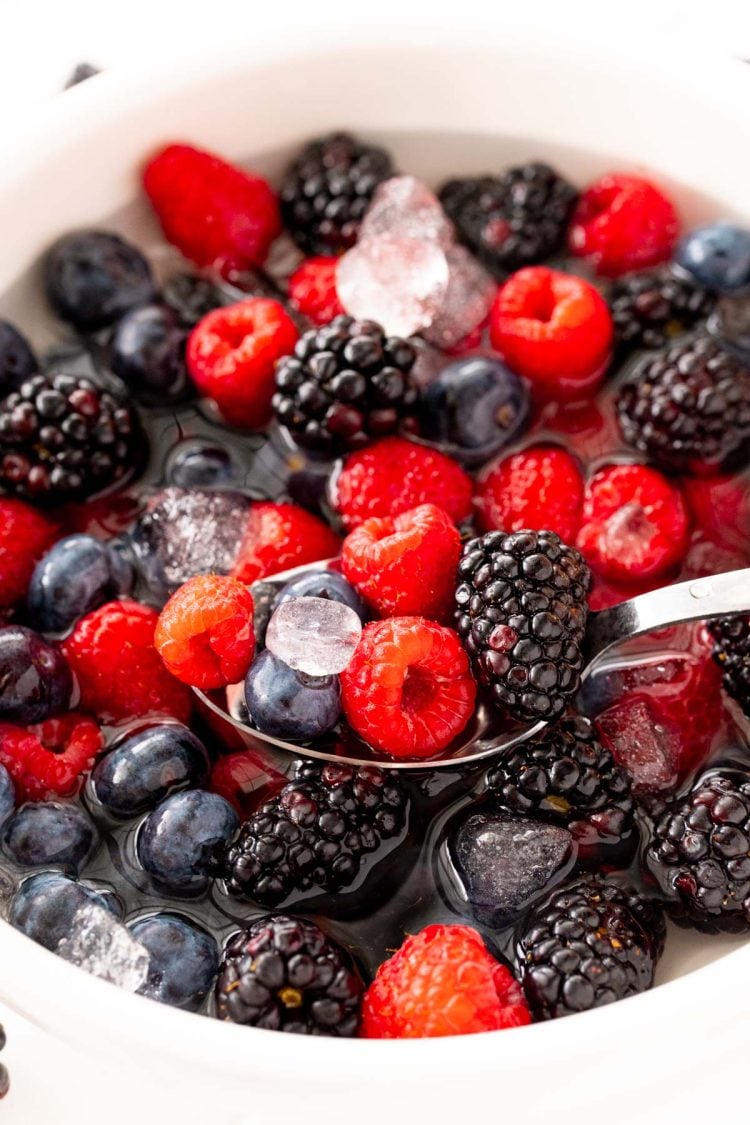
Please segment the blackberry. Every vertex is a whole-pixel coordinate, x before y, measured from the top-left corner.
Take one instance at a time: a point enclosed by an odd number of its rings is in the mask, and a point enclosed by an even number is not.
[[[193,328],[206,314],[230,302],[230,298],[215,282],[206,277],[187,273],[173,275],[165,284],[162,294],[163,301],[173,309],[185,327]]]
[[[750,372],[708,335],[703,334],[685,342],[681,342],[643,360],[621,386],[616,399],[618,422],[624,440],[663,468],[680,472],[702,467],[727,467],[727,462],[746,455],[743,447],[750,438]]]
[[[640,898],[633,889],[607,882],[596,876],[584,876],[565,888],[556,891],[532,913],[520,938],[517,951],[520,976],[528,1004],[536,1020],[552,1019],[597,1007],[646,990],[652,985],[655,965],[664,943],[664,919],[657,905]]]
[[[723,671],[723,685],[728,694],[739,703],[746,715],[750,716],[750,615],[735,615],[730,617],[710,622],[708,628],[714,640],[713,656]]]
[[[326,326],[306,332],[298,342],[293,355],[279,360],[276,369],[276,392],[273,398],[273,407],[278,421],[288,429],[300,446],[331,454],[341,453],[361,448],[376,438],[392,434],[412,416],[417,402],[417,389],[410,374],[416,359],[416,350],[408,340],[387,336],[378,324],[341,315]]]
[[[458,570],[456,627],[470,656],[479,683],[490,688],[495,701],[521,720],[553,719],[561,714],[567,702],[579,691],[582,651],[588,609],[586,595],[590,585],[590,570],[579,553],[550,531],[522,530],[509,535],[494,531],[469,541],[464,547]]]
[[[14,325],[7,321],[0,319],[0,395],[7,394],[18,387],[38,370],[38,363],[27,340]]]
[[[353,245],[357,238],[360,223],[378,185],[395,174],[390,155],[382,148],[365,144],[349,134],[340,132],[328,135],[308,143],[289,168],[281,185],[280,196],[283,221],[292,238],[303,251],[310,255],[340,253]]]
[[[726,768],[711,770],[698,779],[687,796],[674,803],[655,824],[645,855],[646,867],[668,899],[670,911],[677,921],[690,924],[705,932],[741,932],[750,930],[750,773],[742,769]]]
[[[508,169],[502,176],[485,176],[452,180],[443,185],[439,194],[441,203],[456,226],[459,237],[493,272],[502,275],[546,259],[560,248],[564,240],[569,219],[578,196],[576,189],[556,173],[554,169],[544,163],[530,163]]]
[[[678,275],[668,266],[661,266],[651,270],[630,274],[614,282],[610,291],[608,301],[614,324],[616,346],[621,356],[639,348],[654,349],[662,347],[673,337],[687,332],[709,316],[716,302],[716,297],[687,276]]]
[[[216,986],[216,1010],[219,1018],[241,1024],[272,1030],[302,1034],[354,1037],[360,1025],[363,983],[344,950],[332,941],[312,922],[280,915],[261,919],[230,937],[227,943]]]
[[[596,729],[589,719],[571,710],[540,735],[518,745],[487,776],[488,795],[505,809],[569,825],[574,837],[583,843],[604,839],[615,841],[621,838],[633,822],[634,807],[630,777],[598,739]]]
[[[58,372],[33,376],[0,402],[0,489],[38,503],[55,503],[88,497],[121,480],[134,466],[136,453],[142,452],[145,441],[137,416],[124,391],[100,388],[87,378]]]
[[[238,837],[228,848],[223,866],[227,889],[231,895],[248,898],[264,906],[276,906],[292,894],[317,890],[324,895],[348,887],[359,878],[366,856],[377,851],[384,841],[400,838],[406,826],[409,800],[396,773],[375,768],[303,762],[297,768],[296,777],[241,826]]]

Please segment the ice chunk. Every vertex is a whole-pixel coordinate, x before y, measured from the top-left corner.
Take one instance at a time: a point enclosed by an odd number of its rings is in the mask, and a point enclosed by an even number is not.
[[[430,326],[441,308],[448,285],[449,271],[445,250],[437,243],[417,238],[394,237],[390,235],[362,240],[343,256],[338,265],[336,286],[340,301],[348,313],[356,317],[377,320],[390,335],[409,336]]]
[[[362,624],[359,615],[347,605],[319,597],[299,597],[283,602],[272,615],[266,633],[265,644],[272,654],[294,669],[314,677],[322,677],[337,674],[348,667],[361,636]]]
[[[396,239],[404,238],[429,241],[448,249],[454,241],[454,230],[437,197],[423,183],[412,176],[398,176],[381,183],[377,189],[360,227],[359,242],[372,238],[390,237]]]
[[[426,339],[443,349],[452,347],[487,320],[497,289],[497,284],[483,267],[464,247],[457,245],[449,248],[446,252],[449,275],[448,285],[439,310],[432,323],[425,332]]]
[[[94,903],[87,903],[79,908],[73,918],[70,932],[58,944],[55,951],[63,958],[92,974],[126,989],[135,992],[145,984],[149,972],[150,956],[145,947],[133,937],[126,927],[114,918],[109,911]]]
[[[607,709],[596,718],[600,736],[615,758],[631,774],[634,792],[638,795],[671,792],[677,783],[677,764],[680,754],[680,741],[678,732],[659,720],[647,697],[637,693]]]
[[[453,859],[468,900],[478,921],[491,926],[504,926],[537,899],[542,894],[565,878],[578,858],[576,846],[568,829],[501,813],[496,815],[478,814],[471,815],[458,830],[452,846]]]

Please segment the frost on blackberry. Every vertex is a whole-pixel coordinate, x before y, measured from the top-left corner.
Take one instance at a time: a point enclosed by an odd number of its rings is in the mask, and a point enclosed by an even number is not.
[[[315,677],[334,675],[344,670],[350,662],[362,634],[362,622],[353,609],[341,603],[318,597],[301,597],[282,602],[272,615],[265,636],[265,646],[277,657],[292,668]]]
[[[127,928],[115,919],[111,912],[94,903],[86,903],[77,910],[73,918],[70,933],[59,942],[55,951],[61,957],[94,975],[134,993],[145,984],[149,973],[150,956],[145,947],[133,938]]]

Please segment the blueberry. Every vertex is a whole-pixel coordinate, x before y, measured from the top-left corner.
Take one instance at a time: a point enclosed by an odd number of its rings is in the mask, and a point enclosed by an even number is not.
[[[0,628],[0,718],[25,723],[40,722],[56,713],[67,709],[72,689],[72,678],[70,670],[62,654],[31,629],[16,625]]]
[[[96,763],[91,775],[91,783],[97,799],[115,817],[130,818],[153,808],[169,794],[201,784],[207,776],[209,768],[208,754],[200,740],[186,727],[171,723],[149,727],[129,736]]]
[[[698,282],[707,288],[724,294],[737,294],[750,289],[750,230],[728,221],[719,221],[697,228],[684,237],[677,246],[676,260],[679,265],[695,277]]]
[[[4,766],[0,765],[0,826],[6,820],[13,810],[15,805],[15,788],[12,780],[7,770]]]
[[[216,942],[206,931],[178,914],[162,913],[139,919],[129,925],[130,932],[147,950],[150,956],[149,976],[138,992],[160,1002],[191,1011],[197,1010],[212,987],[218,970],[219,956]]]
[[[138,398],[151,406],[186,398],[190,387],[185,360],[185,348],[188,332],[179,322],[175,311],[165,305],[151,304],[131,309],[118,323],[114,332],[111,348],[111,367]]]
[[[0,397],[18,389],[26,380],[38,370],[38,364],[29,343],[16,327],[7,321],[0,319]]]
[[[145,818],[139,830],[137,844],[138,857],[142,866],[158,884],[171,891],[198,893],[206,889],[209,876],[214,873],[218,859],[239,825],[237,814],[227,800],[217,794],[198,789],[171,795]]]
[[[475,356],[456,360],[448,364],[426,388],[421,399],[419,418],[421,436],[426,440],[440,444],[448,453],[468,466],[477,466],[488,460],[518,437],[527,422],[530,405],[529,386],[498,359]]]
[[[287,583],[278,593],[274,608],[287,601],[301,597],[316,597],[334,601],[349,607],[359,616],[363,624],[369,619],[367,606],[353,587],[342,575],[334,571],[321,570],[309,573]]]
[[[34,627],[44,632],[63,632],[72,626],[77,619],[115,598],[130,591],[133,583],[132,567],[117,546],[84,534],[75,534],[58,541],[35,567],[29,587],[28,598],[29,619]]]
[[[340,713],[340,688],[337,676],[314,677],[295,671],[265,649],[252,664],[245,681],[245,697],[252,722],[259,730],[276,737],[288,739],[310,739],[318,737],[331,730],[337,723]]]
[[[55,866],[61,868],[76,875],[91,852],[96,838],[94,826],[85,812],[77,805],[53,802],[26,804],[16,811],[5,827],[3,841],[6,852],[14,862],[23,867]]]
[[[166,474],[168,483],[182,489],[219,487],[236,481],[236,471],[230,453],[221,446],[212,443],[193,441],[177,447],[172,453]]]
[[[77,910],[90,903],[108,910],[116,918],[122,917],[122,905],[119,899],[113,892],[94,887],[57,872],[41,872],[24,879],[11,899],[8,916],[9,923],[33,940],[51,950],[55,950],[63,938],[69,936]]]
[[[112,324],[131,309],[152,299],[155,293],[154,282],[149,264],[139,250],[114,233],[98,230],[82,230],[65,235],[55,243],[47,253],[44,265],[47,296],[55,312],[82,332],[94,331]]]

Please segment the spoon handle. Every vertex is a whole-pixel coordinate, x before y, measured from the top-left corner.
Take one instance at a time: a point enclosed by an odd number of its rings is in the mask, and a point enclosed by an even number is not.
[[[740,613],[750,613],[750,568],[691,580],[655,590],[628,600],[613,607],[590,614],[586,634],[586,658],[587,670],[611,648],[635,636],[688,621],[707,619]]]

